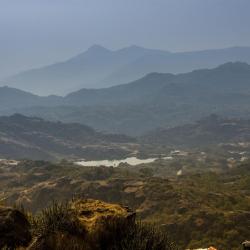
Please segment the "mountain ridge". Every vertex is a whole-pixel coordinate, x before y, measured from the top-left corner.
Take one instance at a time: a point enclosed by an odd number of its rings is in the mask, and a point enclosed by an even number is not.
[[[122,49],[114,50],[110,50],[98,45],[94,45],[86,51],[67,60],[40,68],[25,71],[5,79],[2,83],[11,87],[15,87],[24,90],[41,95],[56,94],[64,95],[82,88],[100,88],[118,85],[138,79],[151,72],[172,73],[182,73],[191,71],[195,69],[208,68],[212,68],[229,61],[244,61],[250,64],[250,47],[233,47],[224,49],[195,51],[191,52],[172,52],[154,49],[148,49],[134,45]]]
[[[232,62],[221,65],[217,68],[211,69],[196,70],[189,73],[177,74],[151,73],[138,80],[129,83],[102,89],[83,89],[69,94],[64,97],[41,97],[30,95],[30,104],[27,97],[23,98],[26,103],[19,106],[20,101],[15,103],[15,98],[11,99],[11,103],[7,102],[10,98],[5,94],[5,100],[0,100],[1,107],[0,114],[6,114],[21,113],[27,115],[33,115],[40,116],[46,119],[55,121],[59,120],[65,122],[76,122],[88,125],[98,130],[133,135],[142,134],[158,127],[165,126],[169,127],[176,126],[197,120],[212,113],[225,116],[249,118],[250,82],[250,65],[239,62]]]

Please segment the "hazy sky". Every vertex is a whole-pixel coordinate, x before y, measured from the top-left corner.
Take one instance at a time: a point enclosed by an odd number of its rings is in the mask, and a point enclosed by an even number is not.
[[[240,45],[250,46],[250,0],[0,0],[0,76],[24,69],[62,60],[83,51],[93,44],[100,44],[112,50],[134,44],[152,48],[158,48],[173,51],[195,50],[226,47]]]

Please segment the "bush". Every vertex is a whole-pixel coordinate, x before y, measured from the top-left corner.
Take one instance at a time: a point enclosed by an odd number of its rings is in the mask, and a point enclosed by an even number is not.
[[[66,232],[73,235],[83,235],[85,232],[85,230],[80,223],[76,215],[73,211],[69,209],[69,204],[67,203],[61,203],[53,202],[53,204],[49,207],[45,209],[39,214],[31,219],[31,223],[33,228],[33,231],[34,235],[39,236],[44,236],[57,232]]]
[[[110,249],[115,250],[172,250],[176,249],[173,243],[166,234],[166,233],[161,230],[156,226],[151,224],[147,224],[140,222],[136,222],[134,225],[129,228],[123,236],[119,242],[116,238],[114,246]]]
[[[144,223],[139,221],[135,221],[135,217],[133,217],[127,221],[118,219],[112,220],[106,220],[105,225],[92,236],[91,243],[91,249],[98,250],[172,250],[176,249],[174,245],[168,237],[165,232],[161,230],[156,226],[148,223]]]

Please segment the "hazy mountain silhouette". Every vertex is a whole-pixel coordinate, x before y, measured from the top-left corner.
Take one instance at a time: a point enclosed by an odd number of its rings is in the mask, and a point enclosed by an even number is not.
[[[170,73],[179,73],[188,72],[195,69],[206,68],[211,68],[229,61],[242,61],[250,63],[250,47],[235,47],[223,49],[188,52],[172,53],[165,51],[144,48],[136,46],[132,46],[118,50],[112,51],[98,45],[94,45],[85,52],[72,58],[67,61],[51,65],[38,69],[33,69],[19,74],[6,79],[4,84],[13,87],[21,89],[42,95],[57,94],[63,95],[82,88],[100,88],[117,85],[138,79],[151,72]]]

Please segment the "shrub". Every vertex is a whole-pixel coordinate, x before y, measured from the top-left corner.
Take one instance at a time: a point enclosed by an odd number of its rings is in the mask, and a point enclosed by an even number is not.
[[[69,204],[67,203],[61,203],[53,202],[53,204],[49,207],[45,209],[39,214],[31,219],[31,223],[33,228],[34,235],[39,236],[45,236],[59,231],[60,232],[66,232],[73,235],[83,235],[85,231],[85,230],[79,222],[75,212],[69,209]]]
[[[160,230],[157,226],[140,222],[130,223],[126,223],[123,221],[115,220],[117,221],[110,221],[105,227],[106,232],[100,231],[96,237],[96,242],[98,242],[95,248],[97,250],[172,250],[176,249],[174,245],[164,231]]]

